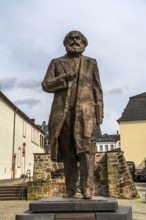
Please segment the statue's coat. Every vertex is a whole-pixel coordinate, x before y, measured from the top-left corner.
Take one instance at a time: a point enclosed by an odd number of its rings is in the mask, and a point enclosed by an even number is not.
[[[75,145],[77,154],[86,151],[94,151],[94,148],[91,149],[91,141],[95,144],[96,134],[95,132],[96,124],[100,124],[100,120],[103,116],[103,98],[101,85],[96,60],[82,55],[81,58],[80,68],[79,69],[76,90],[75,119],[74,125],[74,133]],[[51,149],[51,159],[54,161],[62,161],[59,149],[59,143],[58,138],[66,115],[69,97],[68,96],[68,85],[64,77],[64,74],[73,74],[74,70],[72,64],[72,60],[66,54],[65,56],[52,60],[48,68],[46,75],[42,84],[43,90],[50,93],[54,93],[54,98],[50,115],[48,127],[49,133],[49,138]]]

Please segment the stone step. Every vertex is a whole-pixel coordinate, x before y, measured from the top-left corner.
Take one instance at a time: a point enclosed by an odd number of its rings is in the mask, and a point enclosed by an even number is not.
[[[1,186],[0,189],[0,200],[17,200],[22,199],[22,195],[23,195],[23,199],[27,199],[27,186],[24,186],[22,189],[22,186],[18,185],[20,186]]]
[[[19,197],[12,196],[14,197],[11,196],[9,197],[0,197],[0,201],[13,200],[22,200],[22,197],[19,196]],[[27,197],[23,197],[23,200],[27,200]]]
[[[7,190],[17,190],[22,189],[22,186],[0,186],[0,191]],[[28,187],[27,186],[23,186],[24,189]]]
[[[0,197],[6,196],[4,197],[13,196],[21,196],[22,194],[22,192],[17,192],[19,193],[15,192],[2,192],[4,193],[0,193]],[[27,193],[26,191],[25,191],[23,191],[23,195],[25,195],[26,197]]]

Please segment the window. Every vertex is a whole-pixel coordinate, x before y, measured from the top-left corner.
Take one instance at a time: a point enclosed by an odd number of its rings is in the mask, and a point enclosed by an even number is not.
[[[19,169],[21,166],[21,148],[19,146],[18,151],[18,156],[17,165]]]
[[[110,145],[110,149],[113,150],[114,150],[114,145]]]
[[[23,137],[26,137],[26,121],[23,120]]]
[[[39,132],[37,130],[37,147],[39,144]]]
[[[100,145],[99,147],[99,151],[102,152],[103,152],[103,145]]]
[[[23,143],[22,156],[23,157],[25,157],[25,149],[26,143]]]
[[[33,143],[33,127],[31,127],[31,140]]]
[[[108,145],[105,145],[105,151],[108,151]]]
[[[40,134],[40,147],[44,148],[44,139],[43,135]]]
[[[31,142],[37,145],[39,145],[39,133],[36,128],[32,127],[31,128]]]
[[[25,150],[26,143],[23,143],[22,154],[22,158],[21,167],[21,171],[23,175],[25,172],[25,161],[26,149]]]
[[[34,143],[37,144],[37,135],[35,127],[34,130]]]

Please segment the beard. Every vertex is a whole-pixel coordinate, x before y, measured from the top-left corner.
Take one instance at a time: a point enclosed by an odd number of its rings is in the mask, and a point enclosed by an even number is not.
[[[77,43],[73,43],[71,44],[67,44],[66,47],[66,51],[71,54],[79,54],[83,53],[85,49],[85,45],[83,44],[81,45]]]

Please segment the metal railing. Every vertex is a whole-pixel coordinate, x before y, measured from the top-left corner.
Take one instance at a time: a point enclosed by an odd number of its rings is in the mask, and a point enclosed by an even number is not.
[[[25,175],[24,175],[21,187],[22,197],[21,195],[21,200],[25,199],[24,198],[24,191],[25,185],[27,178],[30,182],[31,176],[31,170],[28,169]]]

